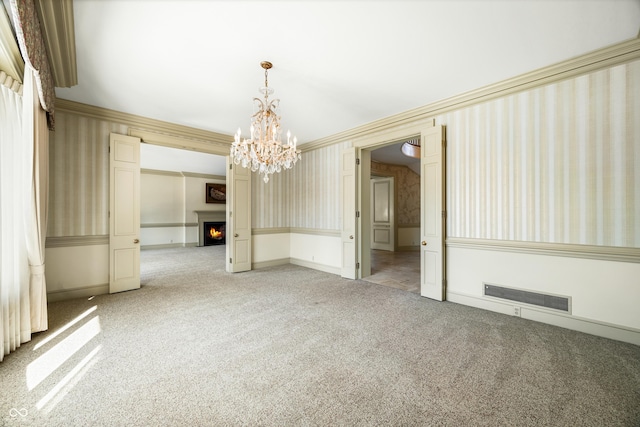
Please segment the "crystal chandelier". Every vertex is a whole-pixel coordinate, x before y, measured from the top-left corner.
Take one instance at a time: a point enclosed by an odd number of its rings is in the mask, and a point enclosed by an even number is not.
[[[269,95],[273,93],[273,89],[268,88],[267,72],[272,66],[271,62],[263,61],[260,65],[265,71],[265,86],[259,89],[264,99],[254,98],[254,102],[258,110],[251,118],[250,139],[240,140],[241,132],[239,128],[231,147],[230,154],[234,163],[246,168],[250,167],[252,172],[258,172],[264,175],[263,179],[266,184],[269,180],[269,175],[284,169],[290,169],[302,157],[296,147],[297,143],[296,137],[291,138],[291,133],[287,132],[287,144],[282,143],[281,136],[280,117],[277,112],[280,100],[278,99],[269,100]]]

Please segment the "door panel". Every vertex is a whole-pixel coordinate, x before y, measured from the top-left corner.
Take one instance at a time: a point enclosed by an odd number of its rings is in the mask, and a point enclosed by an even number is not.
[[[341,190],[342,212],[342,220],[343,220],[341,237],[342,247],[342,265],[341,276],[346,278],[353,279],[357,279],[357,256],[358,228],[356,212],[357,208],[356,193],[357,195],[356,154],[356,149],[353,148],[343,151],[341,165]]]
[[[251,241],[252,237],[251,232],[251,174],[250,169],[231,164],[229,157],[227,157],[228,170],[227,181],[227,221],[226,258],[226,271],[231,272],[238,272],[251,270],[251,254],[252,248]]]
[[[388,178],[377,178],[371,179],[371,199],[372,221],[372,226],[371,249],[394,251],[394,179],[390,177]]]
[[[446,296],[445,281],[445,254],[444,245],[446,224],[445,219],[445,169],[444,128],[439,125],[422,132],[421,138],[421,150],[422,154],[421,163],[421,233],[422,237],[421,248],[421,295],[430,298],[442,301]]]
[[[139,138],[116,134],[110,134],[110,214],[109,218],[110,228],[109,250],[110,256],[109,293],[113,293],[140,288],[140,247],[139,243],[140,227],[140,142]]]

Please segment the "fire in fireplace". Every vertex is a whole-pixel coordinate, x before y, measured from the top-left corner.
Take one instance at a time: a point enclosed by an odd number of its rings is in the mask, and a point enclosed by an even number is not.
[[[226,222],[204,222],[204,237],[203,241],[205,246],[218,245],[225,245],[226,227]]]

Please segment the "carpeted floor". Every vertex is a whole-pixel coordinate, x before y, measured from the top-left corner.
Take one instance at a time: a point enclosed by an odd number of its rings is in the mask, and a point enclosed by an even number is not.
[[[288,265],[235,274],[224,273],[224,246],[143,251],[142,289],[50,304],[50,330],[38,335],[0,363],[0,424],[8,426],[137,426],[180,425],[199,426],[398,425],[407,426],[640,426],[640,347],[451,303],[438,303],[409,292],[362,281],[345,280],[333,275],[292,265]]]

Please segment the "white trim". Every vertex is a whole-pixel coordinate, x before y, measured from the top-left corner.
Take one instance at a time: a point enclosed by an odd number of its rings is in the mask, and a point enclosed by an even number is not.
[[[300,259],[296,258],[290,258],[290,263],[296,265],[300,266],[333,274],[337,275],[341,275],[341,268],[318,263]]]
[[[640,330],[565,314],[553,312],[543,309],[538,309],[531,306],[520,305],[516,303],[511,304],[499,302],[491,299],[479,297],[467,294],[447,291],[447,301],[508,315],[513,315],[514,311],[514,307],[520,307],[520,317],[529,320],[552,325],[593,335],[630,343],[636,345],[640,345]]]
[[[109,284],[102,284],[100,285],[96,285],[66,290],[61,290],[49,292],[47,294],[47,298],[48,302],[53,302],[66,300],[80,298],[85,298],[98,295],[109,294]]]
[[[515,241],[480,239],[458,238],[448,238],[445,246],[450,247],[481,250],[490,250],[504,252],[526,253],[530,254],[592,259],[598,260],[640,263],[640,248],[633,248],[567,244],[537,242]]]

